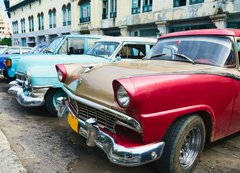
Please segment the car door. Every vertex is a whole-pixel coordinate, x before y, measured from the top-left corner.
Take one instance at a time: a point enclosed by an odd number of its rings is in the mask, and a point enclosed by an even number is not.
[[[235,132],[240,130],[240,80],[235,80],[236,93],[235,96],[235,102],[234,106],[233,111],[231,122],[229,128],[230,131]],[[238,39],[237,40],[238,57],[239,60],[240,54],[240,38]],[[240,71],[237,71],[236,74],[236,76],[240,76]]]

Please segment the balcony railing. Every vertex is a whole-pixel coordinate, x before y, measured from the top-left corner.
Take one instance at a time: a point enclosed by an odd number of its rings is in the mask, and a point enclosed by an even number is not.
[[[110,12],[110,18],[114,18],[118,15],[117,14],[116,12]]]
[[[52,24],[51,25],[50,23],[49,28],[52,28]]]
[[[140,12],[140,7],[136,7],[132,8],[132,14],[139,14]]]
[[[63,26],[66,26],[66,22],[63,22]]]
[[[71,21],[68,21],[67,24],[70,25],[71,25]]]
[[[152,11],[152,5],[147,5],[143,6],[143,12],[148,12]]]
[[[90,17],[83,17],[81,18],[80,19],[80,23],[90,22]]]
[[[53,24],[53,28],[56,28],[56,24]]]

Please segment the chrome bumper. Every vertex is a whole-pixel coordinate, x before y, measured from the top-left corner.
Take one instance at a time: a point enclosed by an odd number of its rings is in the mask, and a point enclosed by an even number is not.
[[[44,94],[43,96],[37,96],[30,92],[25,92],[22,90],[23,91],[18,91],[16,95],[16,98],[19,104],[25,107],[32,107],[43,106],[45,102],[44,98]]]
[[[10,87],[8,90],[9,95],[10,94],[15,95],[19,92],[23,92],[23,88],[20,86],[16,84],[18,83],[13,83],[16,81],[13,81],[9,83]]]
[[[155,143],[134,147],[127,147],[117,144],[113,138],[105,132],[101,131],[96,122],[94,118],[87,119],[86,121],[79,119],[71,109],[67,102],[65,102],[65,98],[61,97],[57,101],[57,109],[59,117],[66,117],[69,112],[78,120],[78,133],[86,138],[86,144],[90,147],[97,146],[105,152],[109,160],[113,163],[124,166],[137,166],[152,162],[160,158],[162,154],[165,144],[164,142]]]
[[[13,85],[13,86],[9,88],[8,93],[15,95],[17,100],[19,104],[25,107],[31,107],[40,106],[44,105],[45,101],[44,102],[44,97],[45,93],[44,92],[39,94],[35,94],[29,91],[24,91],[24,89],[20,86],[15,83],[15,81],[11,82],[10,81],[9,85]]]

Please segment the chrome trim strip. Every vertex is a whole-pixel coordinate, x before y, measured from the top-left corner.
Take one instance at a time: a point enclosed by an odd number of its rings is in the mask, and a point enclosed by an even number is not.
[[[39,86],[35,85],[37,86],[31,86],[32,89],[38,89],[49,88],[53,87],[53,85]]]
[[[101,111],[103,111],[115,114],[117,117],[118,118],[124,121],[129,123],[131,125],[140,133],[142,133],[142,129],[140,124],[134,119],[133,118],[126,115],[122,113],[117,111],[101,105],[91,101],[75,95],[64,86],[64,87],[61,88],[66,92],[67,95],[73,99],[89,106],[97,109]]]

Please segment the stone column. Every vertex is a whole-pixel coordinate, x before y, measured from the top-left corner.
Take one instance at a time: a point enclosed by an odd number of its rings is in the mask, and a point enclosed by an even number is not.
[[[158,21],[154,23],[157,25],[157,28],[159,32],[159,36],[166,34],[169,32],[168,29],[169,24],[165,21]]]
[[[80,18],[78,0],[71,0],[71,33],[79,33],[79,24],[78,26]]]
[[[214,15],[210,16],[210,18],[217,28],[226,28],[227,26],[227,14],[216,14],[218,15]]]
[[[121,36],[129,36],[128,29],[128,27],[126,26],[121,26],[119,27],[120,29]]]

